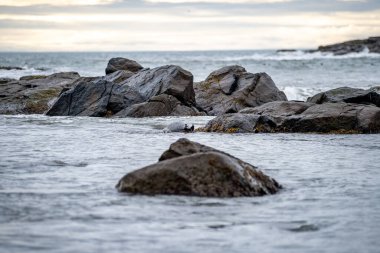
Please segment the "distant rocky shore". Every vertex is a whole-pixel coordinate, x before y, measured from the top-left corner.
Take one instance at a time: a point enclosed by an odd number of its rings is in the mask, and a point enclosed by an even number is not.
[[[370,53],[380,53],[380,36],[376,37],[369,37],[368,39],[358,40],[353,40],[334,44],[328,45],[320,45],[317,49],[305,50],[304,52],[308,53],[323,52],[329,52],[335,55],[343,55],[351,53],[358,53],[366,50]],[[295,49],[281,49],[276,52],[293,52],[298,51]]]
[[[107,65],[105,76],[95,77],[82,77],[76,72],[57,73],[49,76],[26,76],[19,79],[0,78],[0,114],[45,114],[51,116],[133,117],[174,116],[197,116],[208,115],[217,117],[197,131],[229,132],[227,133],[246,132],[308,132],[331,133],[380,133],[380,86],[366,90],[344,87],[324,92],[309,98],[307,102],[289,101],[284,93],[278,89],[269,75],[265,73],[250,73],[240,66],[227,66],[214,71],[202,82],[193,82],[193,75],[179,66],[167,65],[151,69],[145,68],[135,61],[123,58],[112,58]]]

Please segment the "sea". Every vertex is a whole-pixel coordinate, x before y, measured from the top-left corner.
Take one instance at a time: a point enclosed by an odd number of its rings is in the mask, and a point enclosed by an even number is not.
[[[179,121],[201,127],[213,117],[158,117],[138,119],[128,118],[52,117],[41,115],[0,115],[0,253],[46,252],[69,253],[80,252],[166,252],[170,253],[193,252],[281,252],[296,253],[313,252],[356,253],[360,252],[373,253],[380,252],[380,134],[367,135],[301,134],[297,133],[275,134],[164,133],[163,129],[172,122]],[[102,76],[110,57],[124,57],[135,60],[148,69],[169,64],[179,65],[193,73],[195,82],[204,80],[210,72],[224,66],[239,64],[252,73],[265,72],[270,75],[280,90],[284,91],[289,100],[304,100],[321,91],[343,86],[366,88],[380,85],[380,54],[372,54],[367,51],[340,56],[324,53],[284,52],[251,50],[247,51],[142,52],[39,53],[0,53],[0,66],[18,67],[22,70],[0,70],[0,77],[17,78],[27,75],[44,75],[65,71],[75,71],[84,76]],[[261,197],[217,198],[175,196],[147,196],[118,193],[115,188],[117,181],[127,173],[158,161],[159,156],[178,138],[186,138],[222,150],[256,166],[266,174],[276,179],[284,187],[278,194]]]

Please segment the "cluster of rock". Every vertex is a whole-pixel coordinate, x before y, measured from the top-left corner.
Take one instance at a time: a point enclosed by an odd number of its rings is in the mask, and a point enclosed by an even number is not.
[[[238,113],[221,115],[211,120],[202,130],[211,132],[248,133],[301,132],[332,133],[380,133],[380,87],[376,87],[366,90],[343,87],[318,94],[308,99],[308,102],[292,101],[282,101],[270,102],[254,108],[247,108],[242,110]]]
[[[213,72],[202,82],[194,83],[192,74],[178,66],[171,65],[163,66],[152,69],[144,68],[137,62],[123,58],[112,58],[107,65],[105,77],[80,77],[76,72],[59,73],[48,76],[27,76],[16,80],[0,78],[0,114],[33,113],[45,113],[50,116],[134,117],[167,116],[190,116],[207,115],[218,116],[199,130],[217,132],[310,132],[333,133],[380,133],[380,88],[376,87],[366,90],[343,87],[318,94],[304,102],[288,101],[284,93],[277,88],[270,76],[265,73],[250,73],[240,66],[227,66]]]
[[[180,195],[210,197],[247,197],[260,196],[277,193],[281,188],[280,184],[270,177],[266,175],[255,167],[239,159],[228,154],[210,147],[182,138],[171,145],[169,149],[162,154],[157,163],[148,166],[125,175],[118,183],[116,187],[118,191],[136,194],[157,195],[157,194]]]

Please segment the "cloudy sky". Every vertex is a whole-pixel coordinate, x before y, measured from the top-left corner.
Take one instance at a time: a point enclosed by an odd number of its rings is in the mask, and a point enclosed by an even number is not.
[[[380,36],[380,0],[0,0],[0,51],[121,51],[164,50],[196,50],[303,48],[312,48],[318,45],[371,36]]]

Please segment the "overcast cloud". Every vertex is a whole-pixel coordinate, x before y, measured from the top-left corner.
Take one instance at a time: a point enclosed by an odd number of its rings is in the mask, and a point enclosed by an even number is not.
[[[123,0],[63,0],[59,1],[43,0],[0,0],[0,51],[122,51],[145,50],[199,50],[293,48],[312,48],[318,45],[371,36],[380,36],[380,0],[266,0]]]

